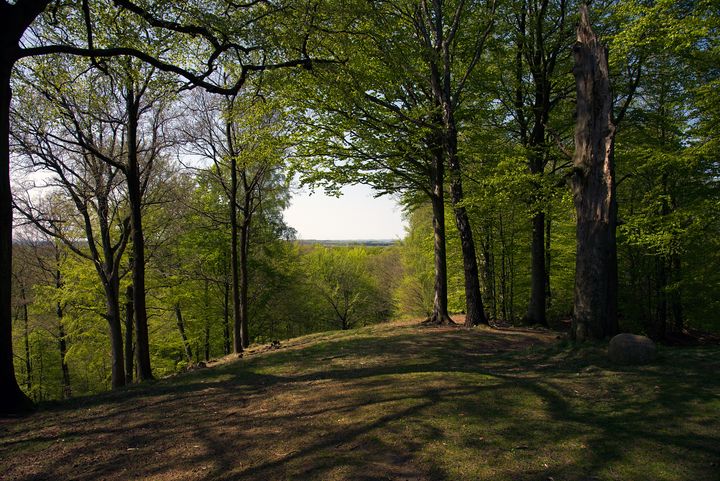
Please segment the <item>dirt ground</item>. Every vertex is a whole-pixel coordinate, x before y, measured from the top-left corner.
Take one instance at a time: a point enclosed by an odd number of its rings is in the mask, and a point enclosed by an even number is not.
[[[0,421],[0,479],[5,480],[323,480],[556,480],[716,480],[719,452],[720,385],[711,373],[719,369],[717,350],[682,350],[665,354],[657,365],[626,370],[607,365],[600,348],[586,352],[557,345],[559,335],[552,331],[423,326],[416,322],[399,322],[344,332],[322,333],[282,342],[278,349],[258,345],[241,359],[228,357],[196,371],[115,392],[47,406],[27,418]]]
[[[449,327],[429,328],[396,323],[371,334],[368,338],[334,341],[331,336],[312,336],[283,343],[278,350],[259,345],[241,360],[224,359],[207,369],[144,387],[68,403],[23,419],[0,421],[1,478],[5,480],[125,480],[129,479],[186,480],[245,479],[251,480],[298,479],[320,476],[324,479],[429,479],[433,473],[414,458],[412,442],[388,448],[373,438],[372,433],[432,404],[432,392],[440,393],[451,385],[435,378],[430,384],[417,384],[411,375],[406,381],[394,374],[409,370],[406,361],[422,355],[428,345],[437,346],[439,342],[450,348],[472,350],[476,355],[553,342],[554,334],[541,332],[492,332]],[[282,359],[277,369],[262,369],[274,357],[291,354],[290,359]],[[330,346],[303,355],[304,348],[320,343]],[[387,335],[400,329],[400,336]],[[391,390],[386,383],[393,376]]]

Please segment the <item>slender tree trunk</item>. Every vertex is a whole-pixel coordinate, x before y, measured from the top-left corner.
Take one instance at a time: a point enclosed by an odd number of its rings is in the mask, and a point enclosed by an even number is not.
[[[176,317],[177,325],[182,340],[185,353],[187,361],[190,363],[192,362],[192,350],[186,334],[185,327],[181,310],[179,303],[176,303],[174,309]]]
[[[545,200],[542,195],[542,184],[540,179],[544,173],[546,161],[545,126],[548,120],[550,108],[549,90],[546,74],[539,67],[541,60],[537,51],[534,63],[533,79],[535,87],[534,118],[534,125],[529,140],[528,147],[530,151],[528,162],[531,174],[537,176],[539,180],[534,184],[535,194],[535,202],[541,205],[540,209],[544,209]],[[547,278],[545,225],[546,215],[543,210],[538,210],[532,218],[531,265],[531,287],[530,298],[527,311],[524,318],[525,323],[547,326],[546,313],[546,295],[547,289],[546,282]],[[537,44],[540,48],[543,41],[541,34],[543,30],[538,30]],[[538,26],[542,26],[542,20],[538,19]]]
[[[684,326],[682,298],[680,286],[681,280],[681,259],[679,255],[676,254],[672,256],[671,263],[671,276],[674,286],[670,298],[671,307],[673,318],[673,331],[679,333],[683,332]]]
[[[472,229],[464,203],[464,198],[460,160],[457,149],[457,130],[449,94],[449,81],[447,81],[445,89],[444,112],[443,117],[445,128],[443,138],[444,149],[448,164],[450,175],[450,193],[455,215],[456,226],[459,232],[463,259],[466,305],[466,313],[465,326],[470,327],[482,324],[488,325],[488,321],[484,310],[480,288],[478,263]]]
[[[238,354],[243,352],[242,331],[241,327],[242,319],[242,309],[239,266],[238,245],[237,193],[238,189],[237,168],[237,161],[234,155],[231,154],[230,220],[231,226],[231,262],[232,284],[233,327],[233,352]],[[228,126],[228,140],[231,141],[229,124]]]
[[[501,248],[500,285],[500,296],[502,316],[503,321],[509,321],[509,313],[507,300],[509,296],[508,294],[507,281],[508,268],[507,267],[507,246],[504,222],[502,212],[500,212],[498,217],[499,229],[499,233]]]
[[[230,327],[230,322],[229,318],[230,310],[230,288],[229,283],[225,279],[223,286],[223,292],[224,296],[223,305],[223,338],[224,354],[226,355],[230,354],[231,350]]]
[[[126,290],[125,315],[125,365],[126,381],[128,384],[133,382],[134,368],[133,326],[134,318],[134,299],[133,286],[129,284]]]
[[[21,308],[23,323],[23,335],[25,354],[26,384],[26,388],[29,393],[32,389],[32,366],[30,342],[29,337],[30,333],[29,328],[29,323],[28,302],[26,298],[26,294],[24,285],[20,284],[20,290],[22,306]]]
[[[62,318],[62,309],[59,303],[57,304],[58,316],[58,343],[62,374],[62,399],[69,399],[72,395],[71,381],[70,376],[69,367],[66,361],[67,347],[66,335]]]
[[[204,357],[206,362],[210,360],[210,352],[211,348],[210,337],[210,316],[209,293],[209,283],[208,279],[205,279],[204,284]]]
[[[37,358],[39,366],[38,372],[37,395],[36,400],[41,403],[44,399],[44,393],[43,389],[44,385],[44,369],[43,354],[43,350],[40,339],[36,337],[36,347],[39,354]]]
[[[552,301],[552,295],[550,279],[551,269],[551,262],[552,258],[551,251],[551,230],[552,220],[549,212],[546,213],[545,242],[545,286],[546,308],[546,312],[550,308]],[[546,322],[547,324],[547,317]]]
[[[128,198],[130,206],[132,235],[133,285],[136,345],[136,359],[138,370],[138,380],[143,381],[153,379],[150,360],[145,279],[145,242],[142,221],[142,197],[140,173],[138,154],[138,138],[139,98],[136,97],[133,87],[129,87],[127,94],[128,129],[128,161],[126,174],[128,187]]]
[[[668,277],[667,272],[666,259],[660,255],[655,258],[656,283],[655,281],[655,295],[657,302],[654,314],[651,318],[652,322],[648,329],[648,333],[651,338],[656,341],[664,339],[666,334],[667,326],[668,308],[667,297]]]
[[[497,304],[495,282],[495,275],[492,236],[492,226],[488,224],[485,229],[485,238],[482,244],[483,266],[485,289],[485,297],[490,303],[488,307],[490,316],[494,319],[497,319]]]
[[[62,399],[69,399],[72,395],[69,368],[66,361],[67,345],[63,319],[63,311],[62,304],[58,301],[56,304],[56,314],[58,325],[58,344],[62,376]],[[59,250],[56,250],[56,262],[58,266],[55,272],[55,287],[59,292],[62,287],[62,279],[61,272],[59,268],[60,262]]]
[[[244,207],[243,220],[240,231],[240,252],[239,256],[240,274],[240,331],[243,348],[247,348],[249,344],[248,294],[249,283],[248,262],[250,235],[250,216],[249,211],[250,207],[246,201]]]
[[[577,119],[575,137],[574,173],[572,183],[577,219],[577,249],[573,323],[571,333],[572,338],[580,342],[588,338],[601,339],[617,333],[617,271],[616,228],[617,208],[615,194],[614,151],[615,127],[612,120],[612,102],[606,49],[599,41],[591,29],[587,7],[583,5],[574,48],[577,95]]]

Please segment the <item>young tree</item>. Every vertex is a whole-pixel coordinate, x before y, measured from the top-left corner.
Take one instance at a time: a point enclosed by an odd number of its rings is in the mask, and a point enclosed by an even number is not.
[[[337,326],[344,330],[355,327],[360,320],[369,321],[373,314],[372,309],[367,308],[373,305],[372,300],[375,294],[375,288],[373,280],[368,273],[368,254],[362,247],[350,248],[315,246],[305,256],[309,278],[309,282],[331,309],[331,314]]]
[[[571,78],[564,74],[570,70],[566,53],[572,42],[573,32],[568,18],[575,2],[563,0],[522,0],[510,4],[506,16],[508,33],[501,36],[505,45],[499,46],[504,67],[498,70],[501,80],[498,90],[503,107],[501,125],[510,132],[524,150],[528,170],[531,175],[527,201],[530,205],[532,214],[531,267],[530,299],[524,319],[525,323],[547,325],[546,312],[550,290],[548,256],[549,237],[545,235],[550,229],[549,205],[550,201],[544,193],[546,171],[558,154],[551,149],[560,133],[551,131],[551,116],[571,92]]]

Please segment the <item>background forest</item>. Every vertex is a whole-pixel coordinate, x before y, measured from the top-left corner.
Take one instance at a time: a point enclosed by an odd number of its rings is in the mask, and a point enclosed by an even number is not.
[[[35,401],[87,394],[177,372],[250,346],[329,329],[347,329],[401,317],[496,323],[567,327],[574,311],[576,219],[571,182],[576,100],[573,55],[580,2],[565,0],[462,1],[396,1],[368,2],[177,2],[58,2],[38,16],[21,41],[28,54],[16,61],[11,79],[10,142],[14,216],[11,313],[15,373],[21,388]],[[657,340],[676,340],[695,330],[720,331],[720,96],[720,3],[712,0],[666,1],[592,1],[589,18],[608,49],[614,109],[617,216],[618,322],[622,331],[644,333]],[[363,183],[402,200],[409,225],[405,239],[390,245],[333,246],[298,242],[282,216],[298,183],[336,193],[345,184]],[[139,45],[151,61],[129,52]]]

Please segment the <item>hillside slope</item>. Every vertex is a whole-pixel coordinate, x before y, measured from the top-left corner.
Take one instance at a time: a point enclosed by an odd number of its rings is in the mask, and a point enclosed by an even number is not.
[[[259,347],[241,360],[228,360],[206,369],[118,392],[64,403],[24,419],[0,421],[0,480],[130,480],[389,480],[719,480],[720,463],[720,352],[719,348],[665,349],[655,365],[635,368],[617,368],[606,362],[600,348],[577,350],[560,347],[551,332],[425,327],[410,323],[393,323],[346,332],[323,333],[285,341],[277,351]]]

